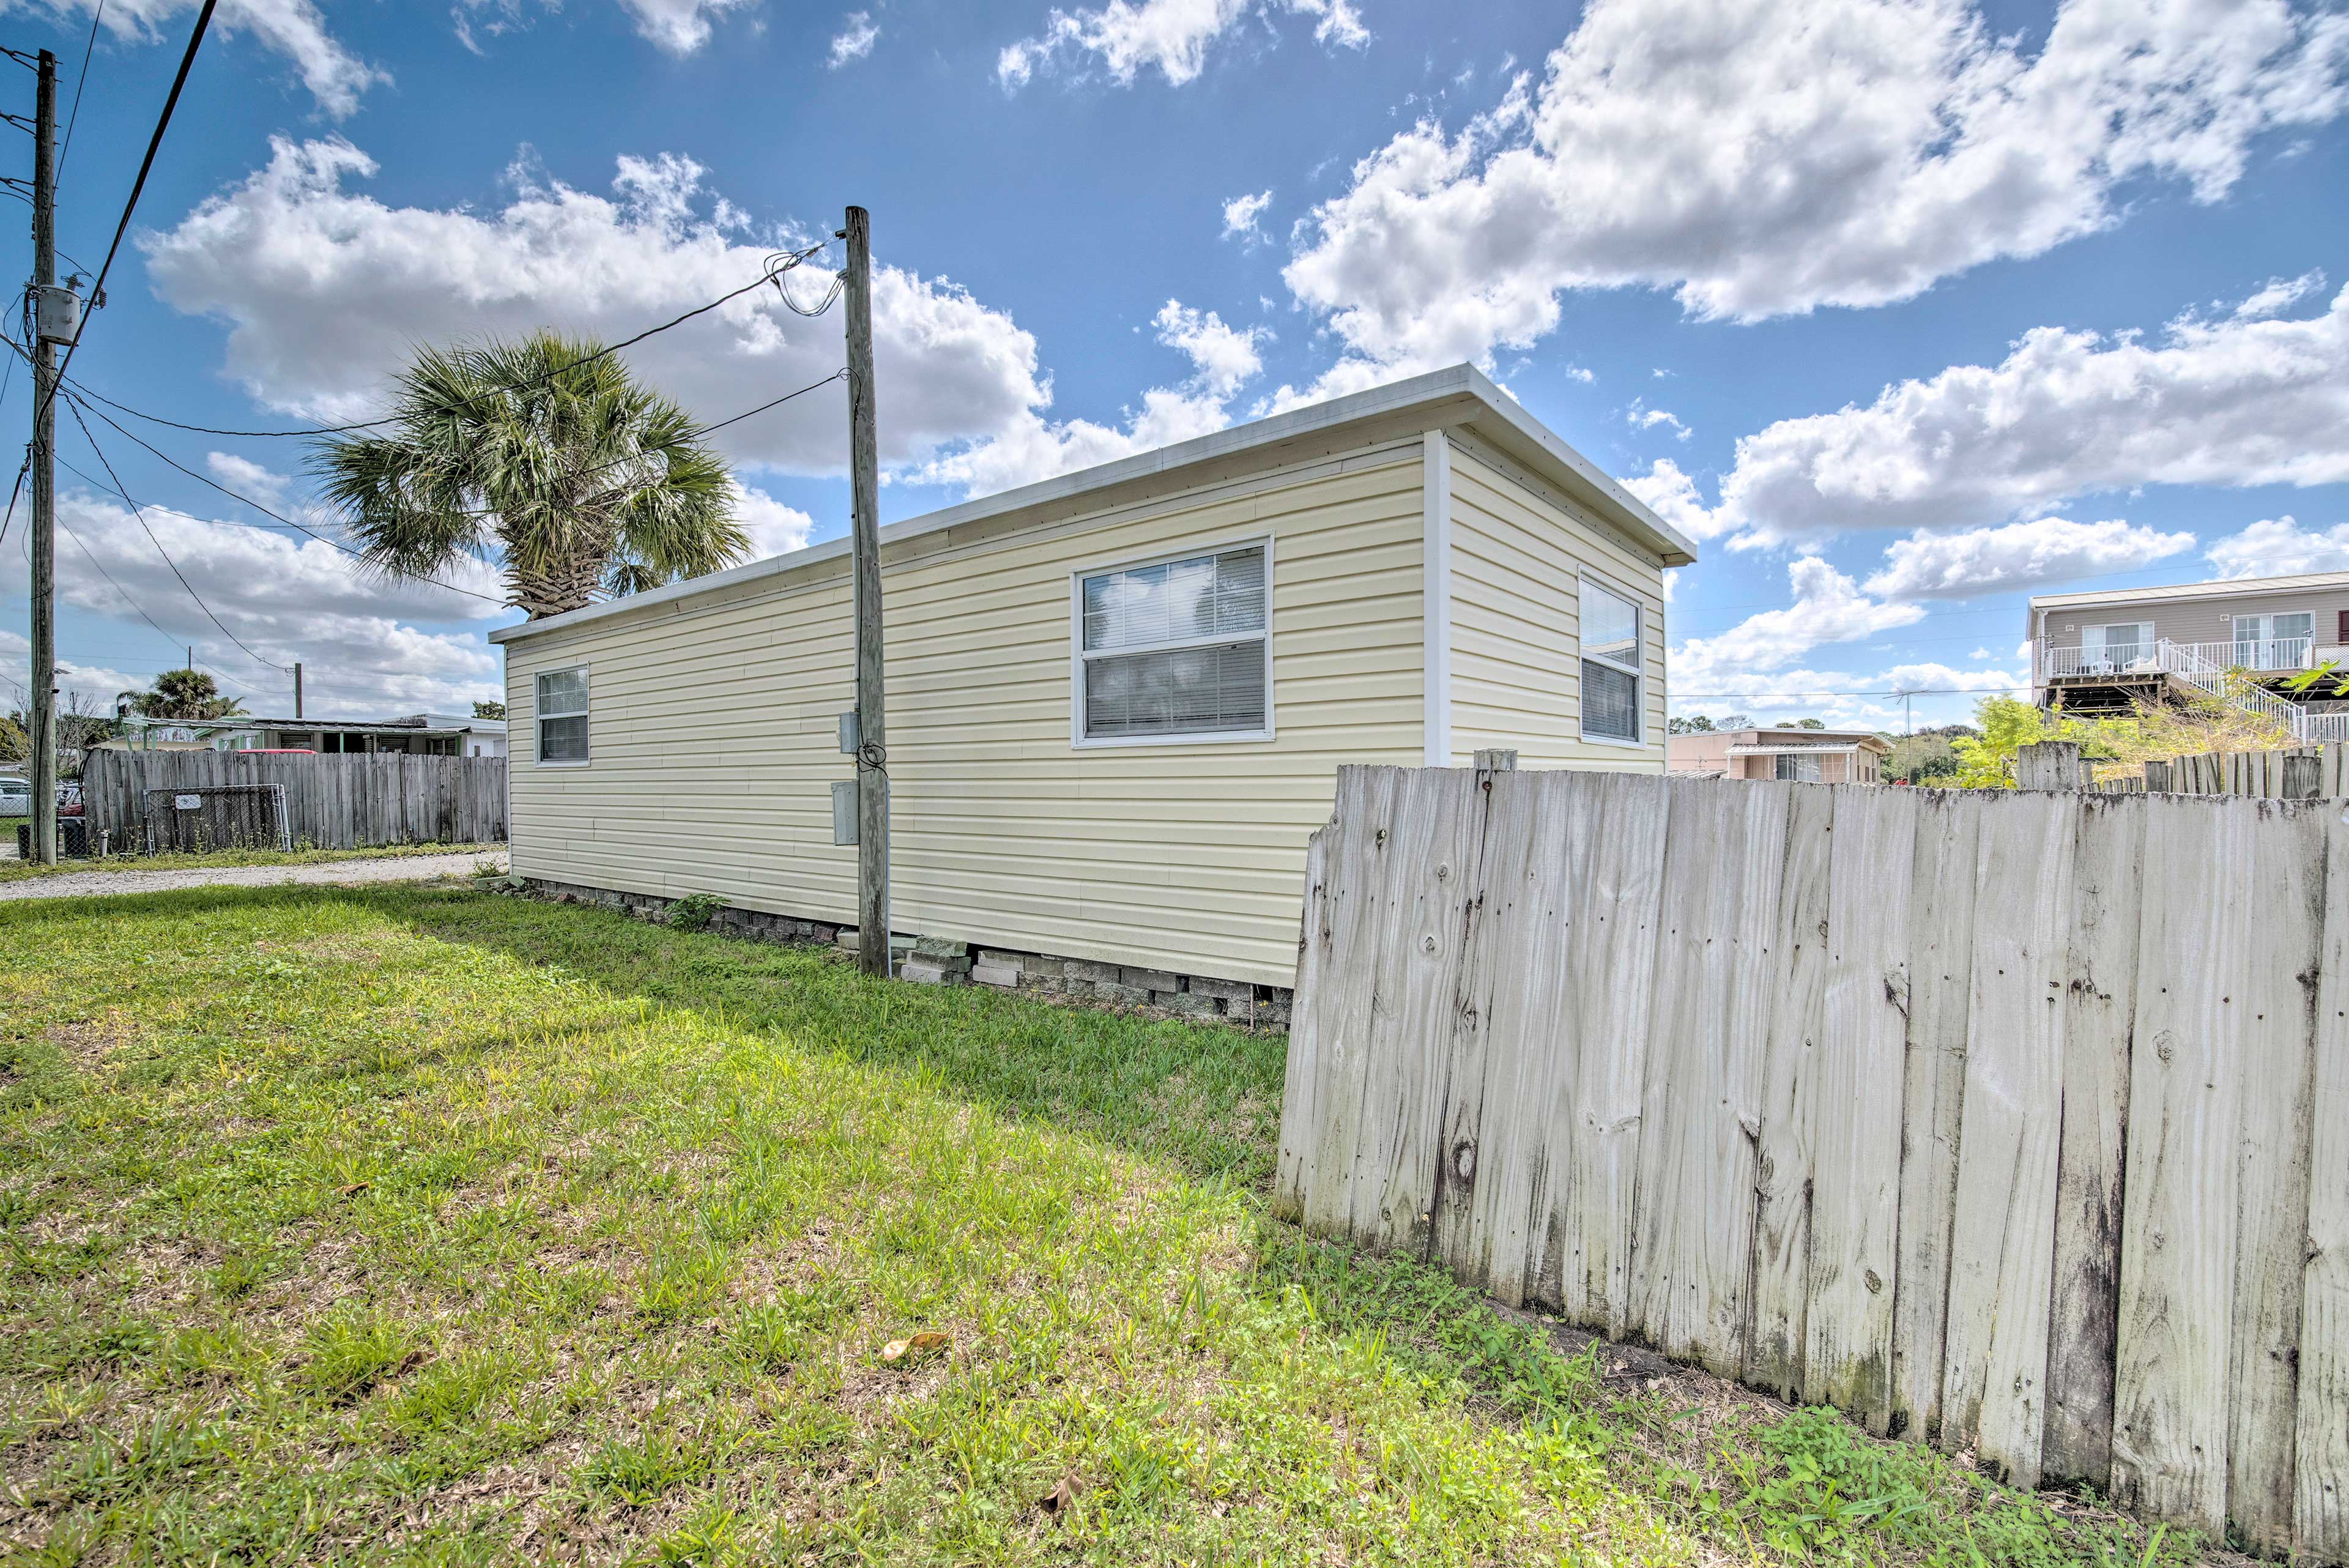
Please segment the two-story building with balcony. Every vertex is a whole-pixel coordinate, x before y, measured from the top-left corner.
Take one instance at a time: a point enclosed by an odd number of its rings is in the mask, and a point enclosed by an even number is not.
[[[2027,609],[2033,698],[2040,706],[2086,714],[2125,711],[2137,702],[2179,701],[2197,696],[2219,697],[2265,711],[2308,742],[2349,739],[2349,702],[2295,695],[2281,690],[2292,676],[2332,659],[2349,667],[2349,571],[2033,597]]]

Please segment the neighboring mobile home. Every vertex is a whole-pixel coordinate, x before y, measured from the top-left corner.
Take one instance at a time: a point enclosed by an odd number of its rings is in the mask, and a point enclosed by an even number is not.
[[[1874,731],[1839,731],[1786,725],[1674,734],[1668,739],[1669,770],[1671,774],[1816,783],[1881,783],[1883,760],[1890,755],[1892,747]]]
[[[882,529],[895,929],[1136,971],[1127,987],[1152,992],[1167,975],[1285,987],[1294,970],[1307,837],[1328,818],[1341,763],[1465,764],[1479,747],[1515,747],[1522,766],[1664,770],[1663,567],[1693,560],[1693,545],[1464,365],[914,518]],[[707,891],[740,909],[832,925],[854,921],[855,849],[834,846],[830,785],[854,774],[839,745],[838,716],[854,706],[847,542],[839,539],[693,581],[492,633],[506,648],[513,872],[569,887],[670,898]]]

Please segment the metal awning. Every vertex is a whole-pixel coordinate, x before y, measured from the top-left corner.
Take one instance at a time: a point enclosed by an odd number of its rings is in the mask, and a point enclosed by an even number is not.
[[[1863,742],[1795,743],[1794,742],[1772,744],[1754,743],[1731,744],[1726,753],[1729,757],[1791,755],[1856,755],[1865,749]]]

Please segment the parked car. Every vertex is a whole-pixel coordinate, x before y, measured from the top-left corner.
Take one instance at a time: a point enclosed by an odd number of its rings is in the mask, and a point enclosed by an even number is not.
[[[81,784],[78,782],[60,782],[56,786],[57,810],[60,817],[78,817],[85,815]]]
[[[31,813],[31,791],[29,782],[22,778],[0,777],[0,817],[29,816]]]

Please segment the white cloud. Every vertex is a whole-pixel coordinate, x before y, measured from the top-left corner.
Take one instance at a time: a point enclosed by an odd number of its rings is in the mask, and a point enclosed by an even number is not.
[[[1315,17],[1314,37],[1325,46],[1361,48],[1371,39],[1350,0],[1110,0],[1097,9],[1051,10],[1040,34],[1006,47],[998,57],[997,78],[1009,89],[1022,87],[1040,68],[1051,68],[1063,55],[1092,56],[1119,85],[1127,86],[1145,68],[1155,68],[1170,86],[1183,86],[1203,72],[1210,47],[1251,16],[1278,11]]]
[[[872,20],[869,12],[860,10],[847,15],[843,20],[843,30],[832,38],[829,48],[829,67],[834,69],[869,56],[877,41],[880,29]]]
[[[2035,54],[1960,0],[1594,0],[1536,81],[1521,74],[1495,107],[1456,133],[1423,120],[1356,164],[1349,189],[1319,207],[1286,276],[1295,295],[1327,318],[1349,351],[1329,381],[1333,390],[1366,385],[1362,365],[1399,374],[1529,345],[1557,327],[1564,291],[1630,286],[1671,289],[1691,316],[1739,320],[1908,299],[1943,278],[1995,259],[2030,256],[2119,221],[2119,189],[2161,180],[2208,203],[2232,189],[2262,131],[2329,120],[2348,102],[2349,15],[2294,10],[2289,0],[2066,0]]]
[[[1656,459],[1648,474],[1622,478],[1622,485],[1665,521],[1683,533],[1696,538],[1709,537],[1718,531],[1713,511],[1705,505],[1692,478],[1670,459]]]
[[[113,698],[121,691],[143,689],[150,683],[147,677],[104,665],[84,664],[61,656],[56,660],[54,681],[61,711],[78,706],[81,711],[111,714]],[[0,691],[5,691],[5,705],[21,711],[29,699],[30,643],[24,635],[0,628]]]
[[[2349,570],[2349,524],[2339,524],[2323,530],[2304,530],[2289,515],[2255,522],[2238,534],[2213,543],[2205,556],[2219,578],[2237,578]]]
[[[1693,431],[1669,410],[1647,406],[1643,399],[1635,399],[1625,411],[1625,420],[1633,429],[1643,431],[1663,426],[1672,432],[1678,441],[1687,441]]]
[[[807,545],[813,521],[806,513],[780,502],[758,489],[738,484],[734,485],[733,504],[735,518],[751,536],[750,560],[790,553]]]
[[[1212,311],[1202,311],[1169,299],[1154,318],[1159,342],[1187,356],[1195,373],[1182,386],[1148,389],[1122,428],[1080,419],[1053,423],[1032,411],[1002,434],[924,465],[910,476],[917,482],[957,485],[970,494],[990,493],[1211,432],[1230,423],[1230,400],[1261,370],[1260,345],[1272,336],[1264,327],[1232,328]]]
[[[206,465],[220,484],[273,510],[281,509],[290,478],[240,455],[216,451],[207,453]]]
[[[1780,421],[1741,440],[1717,508],[1708,509],[1666,464],[1642,483],[1689,507],[1676,521],[1704,537],[1744,529],[1745,543],[1809,537],[1843,529],[1964,527],[2041,511],[2076,496],[2150,485],[2323,484],[2349,479],[2349,288],[2323,315],[2300,320],[2176,319],[2155,344],[2134,333],[2112,336],[2046,327],[2027,332],[1997,366],[1961,366],[1886,388],[1871,404]]]
[[[640,35],[670,54],[686,55],[699,49],[711,37],[713,19],[730,10],[755,4],[757,0],[618,0],[633,19]]]
[[[2054,517],[1949,533],[1919,532],[1893,544],[1886,553],[1886,566],[1864,583],[1867,592],[1888,597],[1968,597],[2075,579],[2132,571],[2191,549],[2197,541],[2189,532],[2167,533],[2119,520],[2084,522]]]
[[[290,61],[322,112],[338,119],[353,113],[368,87],[390,82],[390,75],[357,58],[327,32],[322,14],[313,0],[224,0],[212,26],[226,35],[249,34]],[[147,44],[184,38],[183,20],[198,9],[198,0],[107,0],[101,22],[116,43]],[[100,0],[0,0],[0,14],[39,9],[59,16],[90,16]]]
[[[622,158],[609,197],[548,182],[518,161],[510,201],[484,211],[388,206],[348,187],[376,172],[375,161],[346,140],[274,141],[268,165],[199,205],[173,228],[142,241],[157,291],[177,308],[228,320],[227,370],[261,401],[288,413],[337,423],[378,413],[388,378],[419,343],[523,333],[545,325],[615,341],[701,305],[759,276],[768,255],[793,235],[750,232],[742,213],[704,191],[702,168],[684,157]],[[947,445],[985,439],[1010,429],[1050,401],[1031,336],[953,284],[884,265],[874,278],[882,456],[892,464],[922,461]],[[764,288],[626,351],[629,365],[704,420],[722,420],[837,370],[843,362],[839,314],[802,318]],[[836,384],[730,429],[718,437],[732,458],[805,472],[836,472],[845,464],[845,400]],[[831,282],[812,265],[791,275],[795,298],[811,303]]]
[[[1714,637],[1692,639],[1669,650],[1670,685],[1693,692],[1782,690],[1785,667],[1820,645],[1864,639],[1882,631],[1914,623],[1926,614],[1921,606],[1871,600],[1849,577],[1816,556],[1803,556],[1789,566],[1794,601],[1787,607],[1757,613]]]
[[[2322,288],[2326,276],[2321,269],[2313,269],[2293,278],[2273,277],[2234,307],[2231,314],[2238,319],[2260,319],[2273,316],[2297,303],[2304,296]]]
[[[323,543],[148,505],[144,529],[128,508],[77,487],[59,495],[58,593],[62,601],[141,637],[150,632],[147,616],[171,639],[195,645],[199,665],[273,695],[291,679],[269,666],[305,665],[305,697],[316,696],[322,712],[390,715],[497,695],[500,659],[473,630],[440,631],[425,628],[510,618],[499,606],[437,586],[372,577],[353,557]],[[444,580],[479,594],[502,595],[492,568],[471,561]]]
[[[1271,202],[1273,192],[1269,188],[1260,192],[1235,197],[1225,202],[1222,211],[1224,238],[1260,239],[1259,220]]]
[[[1587,368],[1570,363],[1564,367],[1563,373],[1570,379],[1587,384],[1596,381],[1595,373]]]

